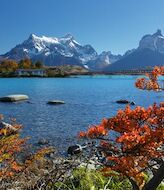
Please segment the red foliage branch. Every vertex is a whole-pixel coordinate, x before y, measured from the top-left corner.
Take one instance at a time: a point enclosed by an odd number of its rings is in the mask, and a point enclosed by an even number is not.
[[[161,75],[164,75],[164,66],[160,67],[155,67],[153,71],[151,73],[147,74],[146,74],[148,78],[149,79],[143,78],[141,78],[137,79],[136,83],[135,84],[136,87],[143,90],[156,90],[154,91],[164,90],[163,88],[164,87],[160,85],[158,81],[158,77]]]

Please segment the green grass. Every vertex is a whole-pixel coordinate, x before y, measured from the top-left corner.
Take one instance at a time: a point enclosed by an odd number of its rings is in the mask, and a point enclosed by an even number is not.
[[[126,190],[131,190],[131,186],[128,180],[126,179],[119,180],[121,179],[117,176],[107,177],[103,176],[101,172],[94,170],[87,170],[84,168],[80,168],[75,170],[74,169],[72,176],[63,183],[59,182],[55,184],[54,185],[54,189],[57,190]]]

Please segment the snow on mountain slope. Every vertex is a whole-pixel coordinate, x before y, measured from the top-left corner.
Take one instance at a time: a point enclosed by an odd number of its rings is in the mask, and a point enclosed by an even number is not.
[[[49,65],[53,66],[66,64],[75,65],[79,65],[89,69],[93,68],[96,70],[102,69],[106,67],[107,65],[112,63],[119,59],[118,58],[117,56],[111,54],[111,52],[103,52],[102,54],[98,55],[94,48],[90,45],[84,45],[84,46],[77,42],[71,34],[67,34],[66,36],[59,38],[54,37],[38,36],[34,34],[31,34],[28,39],[23,42],[23,43],[18,45],[2,56],[4,58],[17,60],[18,61],[25,58],[29,58],[33,60],[39,60],[43,61],[45,65]]]
[[[75,40],[73,36],[69,34],[61,38],[50,37],[42,36],[40,37],[34,34],[31,34],[28,39],[23,42],[23,43],[18,45],[10,51],[4,55],[2,55],[6,58],[11,59],[20,60],[26,57],[36,60],[37,59],[39,59],[45,62],[45,64],[49,65],[53,63],[53,59],[56,57],[54,61],[54,65],[57,65],[56,61],[60,62],[58,63],[63,65],[65,61],[67,65],[67,59],[72,59],[78,64],[85,64],[89,61],[96,58],[97,57],[97,53],[92,46],[88,45],[83,46],[81,45],[76,41]],[[70,62],[72,61],[71,60],[68,61]]]

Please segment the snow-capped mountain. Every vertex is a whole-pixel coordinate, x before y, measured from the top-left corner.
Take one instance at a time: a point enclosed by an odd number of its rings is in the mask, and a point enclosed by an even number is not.
[[[117,61],[113,64],[108,66],[106,69],[109,70],[124,70],[137,69],[149,67],[155,67],[153,66],[157,65],[161,66],[164,65],[164,37],[162,34],[161,30],[156,30],[158,31],[153,34],[149,34],[142,37],[139,43],[139,44],[138,48],[130,50],[129,50],[123,55],[121,59]]]
[[[30,58],[34,60],[39,60],[43,61],[46,65],[60,65],[67,64],[78,65],[82,65],[87,67],[87,62],[91,60],[93,60],[97,58],[97,53],[91,45],[86,45],[82,46],[76,41],[72,35],[68,34],[65,36],[60,38],[52,37],[48,37],[44,36],[40,37],[34,34],[31,34],[28,39],[23,42],[23,43],[18,45],[10,51],[2,56],[4,57],[4,58],[17,60],[18,61],[25,58]]]
[[[0,59],[13,59],[18,61],[25,58],[29,58],[33,60],[38,60],[42,61],[45,65],[49,66],[68,65],[76,65],[81,66],[93,71],[116,71],[145,68],[149,66],[154,67],[152,66],[159,65],[164,65],[164,37],[161,32],[161,30],[157,30],[157,32],[153,34],[146,35],[142,37],[137,48],[127,51],[123,56],[119,55],[114,55],[109,51],[104,51],[99,55],[91,45],[82,45],[77,42],[72,35],[68,34],[66,36],[59,38],[54,37],[38,36],[34,34],[31,34],[28,39],[23,42],[23,43],[18,45],[5,54],[0,56]]]

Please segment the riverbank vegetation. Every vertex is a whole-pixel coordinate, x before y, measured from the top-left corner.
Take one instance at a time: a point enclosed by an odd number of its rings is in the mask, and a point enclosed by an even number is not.
[[[13,60],[5,60],[0,63],[0,76],[3,77],[14,77],[18,76],[16,74],[16,70],[21,69],[42,69],[44,67],[42,62],[39,61],[33,62],[29,59],[26,59],[22,60],[18,62],[17,62]]]
[[[68,77],[72,75],[76,76],[77,75],[126,75],[142,75],[146,73],[150,73],[153,69],[152,67],[148,67],[136,69],[126,70],[106,71],[108,72],[102,71],[93,71],[81,66],[75,65],[67,65],[65,64],[57,66],[45,66],[43,62],[39,61],[40,60],[33,61],[27,58],[24,59],[17,62],[13,60],[7,60],[7,59],[0,62],[0,77]],[[37,72],[37,70],[42,72]]]
[[[0,63],[0,72],[13,72],[17,70],[18,69],[37,69],[42,68],[44,67],[43,63],[39,61],[33,62],[29,59],[25,59],[23,60],[19,61],[21,62],[17,62],[13,60],[5,60]]]
[[[44,64],[40,61],[33,61],[29,59],[24,59],[17,62],[13,60],[5,60],[0,63],[0,77],[67,77],[71,75],[86,74],[88,73],[88,70],[79,66],[73,65],[74,66],[69,65],[53,66],[44,66]],[[37,70],[42,71],[41,73],[37,73]]]

